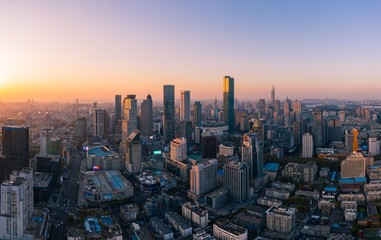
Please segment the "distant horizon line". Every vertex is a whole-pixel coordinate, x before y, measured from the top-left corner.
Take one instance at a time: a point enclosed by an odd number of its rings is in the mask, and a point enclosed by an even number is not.
[[[287,99],[294,100],[298,100],[302,102],[323,101],[328,101],[335,102],[333,101],[344,102],[381,102],[381,99],[355,99],[323,98],[306,98],[302,99],[285,97],[287,98],[282,99],[275,99],[282,102]],[[33,103],[47,104],[52,103],[60,103],[67,104],[72,103],[72,104],[76,103],[77,97],[73,101],[63,100],[47,100],[39,101],[35,99],[28,99],[24,101],[4,101],[0,100],[0,104],[10,104]],[[95,102],[100,103],[114,103],[116,100],[82,100],[82,101],[78,98],[79,103],[87,104],[91,104]],[[241,99],[235,98],[235,100],[243,102],[256,102],[264,98],[252,99]],[[200,101],[214,101],[216,98],[205,98],[201,99],[194,99],[193,102]],[[153,97],[153,102],[163,103],[162,99],[155,101]],[[135,98],[139,101],[143,101],[147,98]],[[271,102],[271,99],[265,99],[266,103]],[[175,98],[175,102],[180,101],[180,98]],[[223,98],[217,98],[218,101],[223,101]],[[126,97],[129,94],[125,94]],[[123,99],[124,94],[121,98]],[[120,95],[119,93],[115,95]]]

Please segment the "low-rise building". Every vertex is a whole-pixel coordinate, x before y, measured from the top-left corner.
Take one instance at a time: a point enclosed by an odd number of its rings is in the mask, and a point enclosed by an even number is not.
[[[282,201],[278,199],[266,197],[258,197],[257,200],[257,204],[263,206],[272,207],[270,206],[280,207],[282,205]]]
[[[172,211],[170,211],[165,213],[165,220],[179,233],[182,237],[186,237],[192,235],[192,227],[182,218],[174,212]]]
[[[201,227],[201,228],[205,228],[208,224],[208,217],[209,215],[207,210],[205,209],[200,208],[200,206],[196,203],[191,202],[187,202],[182,205],[182,216],[189,221]]]
[[[84,191],[85,199],[91,202],[103,202],[115,200],[125,199],[133,196],[133,188],[132,184],[121,175],[119,171],[90,171],[85,173],[85,178]]]
[[[174,238],[174,234],[172,230],[158,217],[156,216],[150,218],[150,223],[152,227],[155,231],[160,237],[161,239],[166,240],[171,240]]]
[[[227,202],[229,197],[228,190],[221,188],[218,189],[205,195],[205,202],[207,206],[212,208],[215,209],[220,207],[224,205],[223,204]]]
[[[120,215],[121,219],[125,222],[132,222],[136,221],[139,213],[139,207],[135,204],[127,204],[120,206]]]
[[[295,196],[301,196],[310,198],[314,200],[318,201],[320,197],[320,193],[316,191],[308,191],[298,190],[295,192]]]
[[[289,198],[290,196],[290,192],[287,190],[280,189],[274,188],[267,188],[265,192],[266,196],[272,198],[280,199],[281,200],[285,200]]]
[[[365,195],[363,194],[340,194],[338,197],[338,201],[354,201],[360,204],[365,203]]]
[[[295,184],[291,183],[284,183],[279,181],[275,181],[273,182],[272,182],[271,186],[274,188],[276,188],[291,191],[289,192],[293,192],[295,189]]]
[[[345,209],[344,213],[345,219],[345,221],[355,221],[357,217],[357,209]]]
[[[315,162],[308,162],[307,164],[303,164],[291,162],[290,162],[288,163],[287,163],[282,172],[282,175],[285,176],[291,177],[297,180],[305,182],[313,182],[315,178],[317,171],[318,168]]]
[[[213,224],[213,236],[219,239],[239,240],[247,240],[248,238],[248,231],[247,229],[233,223],[229,222],[224,222],[226,223],[217,223]]]

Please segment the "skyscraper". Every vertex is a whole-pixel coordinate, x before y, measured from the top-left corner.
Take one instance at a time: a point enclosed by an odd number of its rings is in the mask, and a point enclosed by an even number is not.
[[[265,116],[265,112],[266,106],[265,99],[259,99],[258,105],[258,109],[259,117],[261,118]]]
[[[369,138],[368,140],[369,144],[368,142],[369,153],[373,155],[379,155],[380,153],[380,141],[375,138]]]
[[[140,139],[140,131],[138,130],[134,130],[128,137],[125,142],[126,146],[125,151],[125,160],[126,169],[131,173],[135,173],[140,172],[141,168],[142,156],[142,147]]]
[[[313,155],[314,146],[313,145],[313,137],[310,133],[306,133],[303,135],[302,144],[302,157],[305,158],[311,158]]]
[[[275,88],[273,84],[271,94],[271,102],[274,107],[275,101]]]
[[[184,138],[175,138],[177,139],[173,139],[170,143],[170,158],[174,161],[182,161],[187,159],[187,140]]]
[[[249,168],[247,164],[243,162],[239,162],[234,160],[224,165],[223,187],[228,190],[229,194],[229,199],[236,203],[241,204],[247,200],[249,196]]]
[[[122,141],[126,141],[126,140],[133,131],[138,129],[138,124],[137,117],[138,113],[137,110],[137,104],[136,95],[126,95],[128,96],[124,98],[123,105],[123,112],[124,118],[122,124]]]
[[[32,216],[33,210],[33,170],[30,168],[24,168],[20,171],[14,171],[10,176],[10,180],[4,181],[1,185],[0,189],[1,193],[0,224],[0,239],[21,239],[25,231]]]
[[[207,132],[209,133],[205,133],[201,134],[201,142],[202,158],[213,158],[217,157],[217,138],[215,134],[213,133]]]
[[[29,167],[29,127],[9,126],[3,126],[2,129],[2,136],[3,140],[2,141],[3,155],[13,157],[22,157],[23,162],[18,164],[19,168],[13,170],[19,170],[23,167]]]
[[[164,108],[163,125],[163,129],[164,141],[168,142],[174,139],[175,112],[175,100],[174,96],[175,86],[173,85],[164,85],[163,88],[163,98]]]
[[[183,120],[184,121],[180,121],[180,137],[182,137],[186,138],[188,148],[192,146],[192,123],[191,121]]]
[[[242,156],[242,161],[246,163],[248,165],[249,169],[249,173],[250,179],[255,179],[259,178],[263,176],[263,144],[256,134],[252,133],[246,133],[243,135]]]
[[[202,106],[201,102],[197,101],[194,103],[193,112],[193,127],[201,126],[202,122]]]
[[[120,119],[121,121],[122,116],[121,115],[122,108],[121,103],[121,95],[115,95],[115,125]]]
[[[104,109],[95,109],[94,111],[93,109],[92,120],[92,131],[94,136],[97,136],[107,140],[109,132],[108,117],[107,111]]]
[[[149,136],[153,134],[153,107],[152,98],[150,94],[149,94],[145,100],[141,103],[141,134],[144,136]]]
[[[181,91],[180,94],[181,94],[180,99],[180,121],[189,121],[190,119],[190,91],[186,91]]]
[[[46,155],[47,153],[47,143],[48,139],[52,138],[53,136],[54,131],[53,128],[45,128],[47,129],[42,129],[40,135],[40,154],[42,155]]]
[[[223,80],[223,109],[224,113],[223,118],[224,116],[224,122],[228,125],[229,129],[229,131],[233,131],[235,127],[235,123],[234,104],[234,79],[229,76],[225,76]]]
[[[217,184],[217,159],[212,159],[210,160],[205,160],[197,164],[193,165],[190,171],[190,189],[187,195],[194,200],[196,200],[215,189]]]

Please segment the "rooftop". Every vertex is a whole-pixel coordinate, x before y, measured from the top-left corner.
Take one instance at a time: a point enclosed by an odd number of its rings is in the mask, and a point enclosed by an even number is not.
[[[50,182],[51,182],[53,177],[53,173],[39,172],[35,172],[33,176],[33,187],[36,188],[45,188],[49,186]]]
[[[277,163],[269,162],[265,164],[264,167],[264,171],[277,172],[279,168],[279,164]]]
[[[230,222],[226,222],[222,224],[216,223],[216,224],[219,228],[224,229],[224,230],[237,236],[243,234],[245,234],[247,231],[247,229],[240,226],[232,223]]]
[[[192,227],[182,219],[179,215],[172,211],[167,212],[165,214],[171,218],[173,220],[183,229],[188,229]]]
[[[115,154],[115,153],[111,151],[107,148],[104,146],[97,146],[95,147],[94,147],[88,150],[88,155],[95,155],[97,157],[105,157],[110,156]]]
[[[109,171],[90,171],[85,173],[85,186],[86,188],[90,188],[93,192],[96,191],[108,192],[113,191],[123,191],[129,188],[132,188],[132,184],[121,175],[119,171],[113,170]]]

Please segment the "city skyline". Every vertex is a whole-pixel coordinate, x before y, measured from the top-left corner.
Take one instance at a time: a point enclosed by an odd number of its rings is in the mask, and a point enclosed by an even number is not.
[[[44,3],[23,1],[2,3],[0,13],[0,100],[4,102],[21,102],[31,98],[39,102],[62,101],[72,102],[77,98],[81,101],[107,101],[112,102],[115,94],[136,94],[139,100],[151,93],[154,101],[162,99],[162,87],[169,84],[176,85],[175,99],[180,99],[180,90],[186,89],[192,92],[192,100],[211,99],[215,97],[222,99],[221,77],[228,75],[235,78],[235,98],[242,100],[270,99],[271,87],[275,85],[277,99],[329,98],[355,100],[378,99],[381,86],[378,82],[381,72],[377,64],[381,62],[380,33],[377,24],[381,19],[378,10],[381,5],[379,1],[334,1],[310,2],[293,0],[286,3],[278,1],[256,1],[239,3],[225,1],[159,2],[112,2],[93,1],[89,4],[71,1]]]

